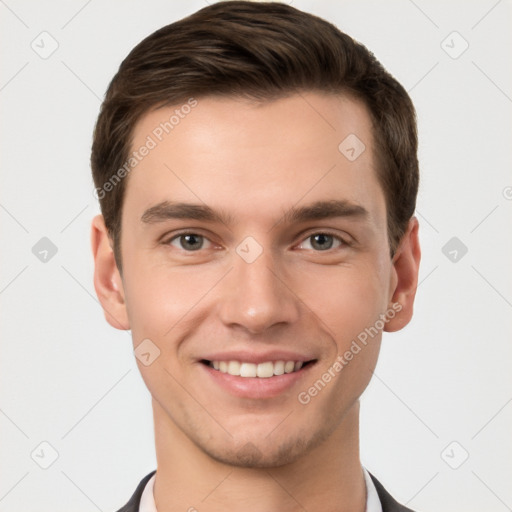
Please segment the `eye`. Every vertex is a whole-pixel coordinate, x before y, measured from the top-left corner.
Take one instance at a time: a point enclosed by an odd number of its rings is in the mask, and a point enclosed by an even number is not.
[[[325,251],[329,250],[333,248],[337,248],[348,245],[344,240],[337,236],[327,233],[321,233],[315,233],[307,237],[301,244],[298,248],[305,249],[312,249],[316,251]],[[304,248],[304,243],[306,245]]]
[[[197,251],[201,249],[206,248],[205,244],[212,244],[206,237],[195,233],[182,233],[170,239],[167,244],[182,250],[189,252]]]

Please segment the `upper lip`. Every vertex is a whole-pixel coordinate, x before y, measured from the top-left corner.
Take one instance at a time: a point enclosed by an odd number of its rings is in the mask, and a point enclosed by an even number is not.
[[[280,351],[273,350],[271,351],[259,352],[243,350],[236,351],[230,350],[232,351],[219,352],[213,353],[200,358],[200,360],[215,361],[238,361],[256,364],[271,361],[271,362],[284,361],[306,362],[315,359],[314,357],[290,351],[278,350]]]

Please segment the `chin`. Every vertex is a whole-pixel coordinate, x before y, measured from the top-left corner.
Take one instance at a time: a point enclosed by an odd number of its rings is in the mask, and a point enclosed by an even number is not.
[[[245,468],[273,468],[287,465],[293,463],[304,456],[311,450],[320,444],[328,436],[320,433],[314,434],[310,433],[306,436],[299,435],[292,437],[288,432],[285,440],[270,440],[266,437],[258,441],[254,440],[239,443],[235,446],[229,446],[222,449],[219,445],[213,446],[201,446],[200,448],[213,459],[225,464],[236,467]]]

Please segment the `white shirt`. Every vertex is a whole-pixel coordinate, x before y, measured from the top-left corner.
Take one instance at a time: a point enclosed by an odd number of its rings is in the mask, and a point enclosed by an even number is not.
[[[367,470],[363,467],[363,471],[366,485],[366,512],[382,512],[382,506],[375,486]],[[154,481],[156,474],[156,472],[147,483],[142,494],[140,503],[139,512],[157,512],[153,494]]]

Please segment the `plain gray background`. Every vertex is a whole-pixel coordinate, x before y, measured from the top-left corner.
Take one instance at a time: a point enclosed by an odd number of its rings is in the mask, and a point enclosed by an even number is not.
[[[128,500],[140,479],[155,467],[150,397],[135,365],[129,333],[116,331],[105,322],[93,288],[89,234],[91,217],[99,211],[90,176],[89,155],[93,127],[107,84],[130,49],[149,33],[208,4],[204,1],[72,1],[0,0],[1,63],[0,90],[2,138],[0,200],[2,243],[0,266],[1,344],[0,373],[0,512],[80,512],[116,510]],[[377,1],[293,1],[291,5],[322,16],[366,45],[410,92],[418,112],[422,179],[418,207],[423,255],[415,318],[403,332],[385,336],[375,377],[362,399],[361,453],[363,462],[401,502],[421,511],[499,511],[512,510],[512,410],[511,361],[512,255],[511,228],[512,194],[511,152],[512,118],[512,2],[504,0],[454,1],[411,0]],[[41,262],[41,246],[49,251]]]

